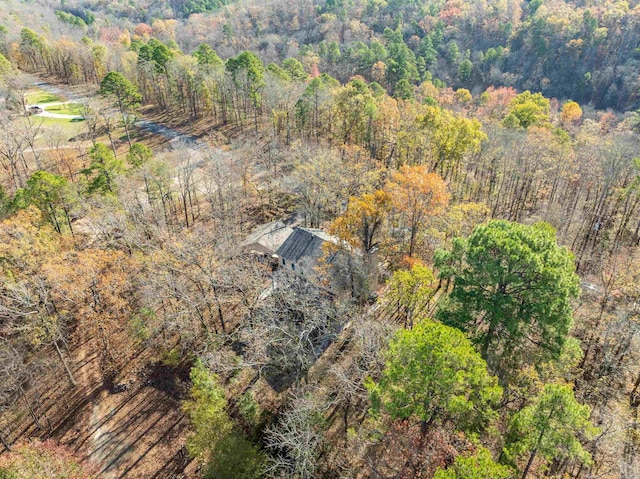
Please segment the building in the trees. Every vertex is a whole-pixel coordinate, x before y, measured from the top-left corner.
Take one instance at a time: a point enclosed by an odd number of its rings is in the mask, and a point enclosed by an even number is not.
[[[294,225],[293,221],[285,220],[278,220],[260,226],[253,231],[244,241],[241,246],[244,251],[252,253],[261,258],[267,259],[273,256],[279,248],[293,232]]]
[[[319,259],[323,257],[328,264],[336,253],[326,256],[324,245],[329,243],[338,244],[338,239],[319,229],[299,227],[295,218],[290,218],[285,220],[279,220],[257,227],[241,245],[243,250],[254,255],[261,261],[271,261],[274,267],[283,267],[302,274],[306,271],[315,267]]]
[[[338,239],[318,229],[295,227],[293,231],[276,251],[276,255],[280,266],[302,273],[308,268],[312,268],[321,257],[325,256],[325,250],[324,245],[328,243],[338,244]],[[330,264],[335,253],[324,258],[326,263]]]

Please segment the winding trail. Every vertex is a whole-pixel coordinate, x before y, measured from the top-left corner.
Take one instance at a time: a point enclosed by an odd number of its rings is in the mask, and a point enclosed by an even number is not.
[[[134,123],[135,127],[163,137],[167,139],[172,143],[180,143],[190,149],[198,150],[204,147],[204,143],[194,136],[186,134],[168,126],[150,120],[142,119],[137,119]],[[64,102],[58,102],[42,104],[38,104],[44,111],[33,116],[40,116],[53,118],[72,119],[79,119],[83,118],[82,116],[58,114],[46,112],[46,107],[73,102],[80,103],[89,100],[90,96],[80,95],[62,87],[45,82],[36,82],[33,86],[60,97],[66,98],[70,101]]]
[[[195,477],[183,471],[190,461],[184,452],[184,438],[188,423],[181,408],[180,400],[168,393],[167,388],[153,371],[152,366],[131,376],[124,391],[117,393],[108,390],[103,384],[98,353],[99,346],[96,339],[83,336],[77,340],[72,356],[77,387],[72,392],[76,398],[78,406],[64,428],[60,428],[54,437],[97,466],[100,479],[174,479],[180,477]]]

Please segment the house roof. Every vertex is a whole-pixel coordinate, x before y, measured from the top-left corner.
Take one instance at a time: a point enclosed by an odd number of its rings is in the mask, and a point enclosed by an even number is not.
[[[293,232],[276,251],[277,255],[293,263],[298,262],[301,258],[308,257],[316,260],[323,254],[322,246],[325,242],[329,241],[334,243],[338,241],[333,237],[320,230],[308,228],[296,227]]]
[[[252,232],[241,245],[246,250],[253,250],[273,254],[295,230],[281,221],[273,221],[273,222],[262,225]]]

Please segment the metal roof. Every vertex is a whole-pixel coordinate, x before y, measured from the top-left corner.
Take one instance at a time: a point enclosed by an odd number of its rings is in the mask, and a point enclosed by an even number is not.
[[[318,229],[295,227],[293,232],[277,250],[276,254],[289,262],[296,263],[302,258],[308,257],[314,259],[318,259],[323,253],[322,246],[326,241],[334,242],[338,241],[333,237]]]

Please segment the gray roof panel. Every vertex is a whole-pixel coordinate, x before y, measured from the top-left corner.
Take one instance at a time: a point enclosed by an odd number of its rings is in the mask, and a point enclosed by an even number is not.
[[[322,245],[327,241],[336,242],[334,238],[320,230],[296,227],[293,232],[276,251],[276,254],[288,261],[294,263],[305,257],[309,257],[316,260],[323,254]]]

